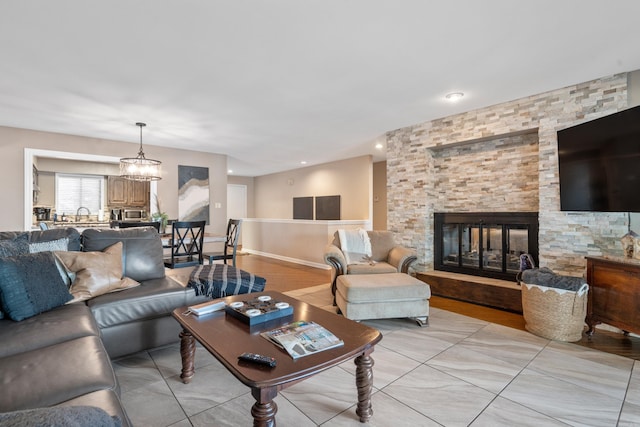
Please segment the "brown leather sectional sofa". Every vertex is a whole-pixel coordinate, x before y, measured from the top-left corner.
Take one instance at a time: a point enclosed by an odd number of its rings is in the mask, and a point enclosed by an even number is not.
[[[69,303],[18,322],[5,318],[0,321],[0,381],[3,385],[3,391],[0,395],[0,413],[38,408],[70,406],[94,406],[120,418],[125,426],[131,425],[120,402],[118,383],[111,364],[112,358],[177,341],[180,327],[170,314],[176,307],[201,302],[203,297],[196,297],[193,289],[187,288],[165,275],[161,240],[155,229],[148,227],[116,230],[87,229],[80,235],[77,230],[70,228],[28,232],[28,242],[48,242],[68,237],[68,250],[101,251],[117,242],[123,242],[122,254],[124,275],[140,282],[140,286],[98,296],[87,301]],[[0,239],[13,239],[25,232],[0,232]]]

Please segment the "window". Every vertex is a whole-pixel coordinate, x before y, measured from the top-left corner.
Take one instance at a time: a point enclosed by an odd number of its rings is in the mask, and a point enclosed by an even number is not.
[[[56,173],[56,214],[76,215],[80,207],[88,208],[90,215],[97,215],[103,208],[104,180],[104,176],[73,174],[68,174]],[[83,209],[82,214],[88,214]]]

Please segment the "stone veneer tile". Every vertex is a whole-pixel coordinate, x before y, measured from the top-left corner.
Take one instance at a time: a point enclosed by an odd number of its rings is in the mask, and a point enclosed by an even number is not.
[[[564,274],[581,275],[584,271],[586,255],[622,255],[622,249],[618,239],[627,232],[627,213],[572,213],[560,211],[557,142],[556,132],[561,129],[613,113],[627,107],[627,73],[611,76],[504,103],[387,132],[387,169],[388,229],[396,233],[399,243],[416,249],[419,258],[412,268],[416,270],[433,269],[433,213],[440,211],[518,211],[537,210],[540,216],[539,231],[540,264]],[[505,139],[506,135],[515,139]]]

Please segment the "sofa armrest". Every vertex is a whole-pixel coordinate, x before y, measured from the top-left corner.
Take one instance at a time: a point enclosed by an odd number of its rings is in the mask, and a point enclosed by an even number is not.
[[[389,253],[388,257],[387,262],[397,268],[398,272],[404,273],[408,273],[409,266],[415,261],[417,260],[417,256],[414,250],[400,246],[394,246]]]

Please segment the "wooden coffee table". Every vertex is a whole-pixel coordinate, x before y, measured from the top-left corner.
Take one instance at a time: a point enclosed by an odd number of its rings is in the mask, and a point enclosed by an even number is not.
[[[255,426],[268,427],[276,425],[275,416],[278,408],[273,400],[279,391],[349,359],[355,358],[358,401],[356,412],[362,422],[366,422],[372,417],[371,397],[373,360],[370,356],[382,336],[378,330],[300,301],[278,292],[265,292],[239,295],[218,299],[227,303],[252,299],[260,295],[269,295],[275,300],[287,302],[294,308],[293,317],[272,321],[252,327],[221,311],[199,317],[192,315],[185,315],[186,307],[175,309],[172,314],[182,326],[181,341],[182,371],[181,377],[184,383],[188,383],[194,375],[195,339],[199,342],[239,380],[250,388],[256,401],[251,410]],[[263,337],[259,333],[296,320],[313,321],[323,326],[344,341],[343,346],[295,359]],[[273,368],[261,365],[239,361],[238,356],[244,352],[256,353],[276,358],[277,366]]]

